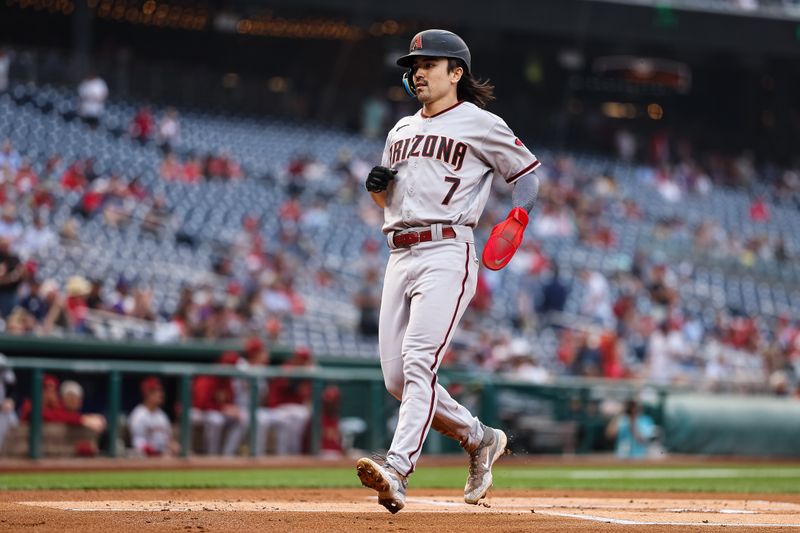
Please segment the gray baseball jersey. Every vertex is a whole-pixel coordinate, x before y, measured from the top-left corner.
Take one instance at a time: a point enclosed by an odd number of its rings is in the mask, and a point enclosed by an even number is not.
[[[421,110],[415,114],[401,119],[390,131],[383,154],[381,166],[397,169],[397,175],[387,190],[384,232],[439,223],[475,227],[488,199],[493,177],[497,173],[509,184],[539,167],[539,161],[524,145],[501,118],[468,102],[461,102],[433,116],[425,116]]]
[[[494,176],[499,174],[508,184],[535,170],[540,164],[501,118],[467,102],[462,102],[433,116],[425,116],[422,111],[399,121],[389,133],[381,164],[398,171],[387,190],[383,232],[390,235],[400,230],[441,224],[469,229],[468,238],[437,239],[408,247],[393,247],[385,273],[379,327],[379,350],[386,388],[401,401],[398,424],[385,461],[404,476],[412,473],[430,428],[459,441],[467,451],[475,450],[483,436],[483,425],[438,383],[437,372],[456,327],[474,294],[477,284],[478,261],[470,228],[476,226],[487,201]]]

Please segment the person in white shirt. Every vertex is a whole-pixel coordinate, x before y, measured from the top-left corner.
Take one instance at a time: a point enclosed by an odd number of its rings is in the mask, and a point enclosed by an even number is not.
[[[39,216],[35,216],[33,220],[33,225],[29,227],[25,228],[18,242],[17,249],[21,257],[26,260],[37,257],[43,252],[55,245],[57,242],[57,238],[55,232],[45,224],[43,219]]]
[[[12,246],[16,246],[22,236],[24,230],[22,225],[17,219],[17,214],[15,205],[10,203],[3,206],[1,215],[0,216],[0,238],[7,240]]]
[[[96,74],[92,73],[79,85],[78,92],[80,101],[79,106],[79,115],[86,123],[93,127],[96,127],[105,110],[105,103],[108,97],[109,93],[108,87],[105,81]]]
[[[646,376],[652,383],[663,385],[672,383],[678,375],[680,358],[683,354],[683,346],[679,338],[680,332],[671,328],[668,320],[663,320],[651,335],[648,342],[646,354]]]
[[[256,396],[257,400],[256,411],[256,455],[265,455],[270,432],[277,430],[279,420],[274,410],[263,406],[267,394],[268,386],[266,378],[257,378],[256,383],[257,391]],[[264,368],[269,362],[269,353],[264,343],[260,338],[253,336],[246,340],[244,346],[244,358],[240,358],[236,365],[241,370],[246,372],[250,369]],[[249,426],[249,417],[251,401],[250,379],[243,378],[232,380],[234,400],[244,414],[244,424]]]
[[[164,392],[160,380],[153,375],[141,381],[141,389],[143,401],[132,411],[128,421],[128,427],[130,432],[133,449],[138,453],[147,456],[171,455],[176,449],[176,444],[172,438],[172,427],[169,419],[161,408],[164,401]]]
[[[594,320],[606,327],[613,327],[614,320],[610,288],[608,281],[602,273],[583,269],[581,273],[581,279],[585,286],[585,290],[581,310],[582,314],[590,317]]]
[[[171,108],[166,110],[158,125],[158,138],[161,145],[165,152],[170,152],[173,150],[179,136],[180,130],[180,125],[177,116],[177,111]]]

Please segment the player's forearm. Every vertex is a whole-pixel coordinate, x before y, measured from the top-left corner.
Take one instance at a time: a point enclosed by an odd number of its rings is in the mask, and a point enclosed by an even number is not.
[[[382,191],[378,193],[370,192],[372,199],[379,208],[384,208],[386,204],[386,191]]]
[[[539,179],[534,172],[530,172],[516,181],[512,193],[512,203],[514,207],[521,207],[530,214],[538,197],[539,185]]]

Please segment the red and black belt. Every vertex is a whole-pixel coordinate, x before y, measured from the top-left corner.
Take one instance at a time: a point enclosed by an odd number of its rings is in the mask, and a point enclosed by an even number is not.
[[[415,231],[409,231],[402,233],[395,233],[393,236],[393,243],[395,247],[409,247],[424,242],[429,242],[433,240],[432,230],[428,229],[427,230]],[[456,232],[454,228],[450,226],[442,226],[442,239],[452,239],[456,237]]]

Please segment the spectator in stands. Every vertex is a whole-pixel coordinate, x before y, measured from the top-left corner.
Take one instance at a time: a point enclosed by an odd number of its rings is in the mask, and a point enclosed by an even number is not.
[[[0,238],[0,318],[4,318],[8,316],[13,309],[17,301],[17,290],[22,280],[24,272],[24,266],[17,255],[12,252],[10,242],[4,238]]]
[[[318,229],[328,227],[330,223],[330,214],[328,210],[327,204],[323,198],[317,196],[301,216],[300,225],[304,232],[313,232]]]
[[[141,225],[141,231],[158,237],[167,232],[175,229],[173,226],[173,221],[170,209],[167,207],[165,197],[157,194],[153,199],[152,205],[150,209],[146,214]]]
[[[675,288],[677,282],[673,273],[667,269],[666,263],[658,263],[651,268],[647,286],[652,302],[663,310],[673,304],[677,296]]]
[[[91,286],[86,278],[79,276],[73,276],[68,279],[66,286],[66,299],[64,307],[69,329],[73,332],[86,333],[88,326],[87,321],[89,309],[87,302],[87,298],[91,291]]]
[[[208,154],[205,159],[203,166],[203,174],[207,180],[222,180],[237,179],[242,177],[241,167],[228,153],[224,151],[218,154]]]
[[[73,211],[85,219],[90,219],[102,211],[102,207],[106,197],[106,184],[104,180],[97,180],[92,182],[84,193],[79,204]]]
[[[82,81],[78,87],[79,104],[78,109],[79,116],[89,125],[93,128],[97,127],[105,111],[105,103],[108,97],[109,93],[107,85],[103,79],[99,77],[96,73],[92,72]]]
[[[23,235],[24,229],[22,225],[17,219],[17,210],[14,204],[8,203],[2,207],[2,213],[0,216],[0,238],[8,241],[11,246],[15,248],[18,242]]]
[[[302,194],[306,187],[305,172],[306,167],[310,164],[312,160],[309,156],[301,154],[293,158],[289,163],[286,170],[288,181],[286,192],[290,198],[296,198]]]
[[[552,201],[547,201],[542,204],[541,214],[537,216],[533,223],[533,230],[535,235],[539,237],[548,237],[552,236],[571,237],[575,235],[576,231],[575,223],[567,208]]]
[[[268,384],[266,378],[257,378],[256,383],[257,390],[256,395],[256,455],[264,455],[267,451],[269,436],[277,427],[277,419],[272,409],[265,406],[267,398]],[[269,363],[269,353],[263,341],[254,335],[245,340],[244,349],[245,357],[239,360],[237,367],[245,372],[251,369],[262,369]],[[244,415],[244,422],[249,428],[249,420],[251,405],[251,383],[249,379],[243,378],[233,380],[233,388],[236,403]]]
[[[646,359],[646,376],[649,381],[658,384],[669,384],[672,380],[675,373],[675,369],[668,340],[670,329],[669,324],[667,320],[663,320],[659,325],[657,330],[651,335],[647,346]]]
[[[129,198],[135,202],[141,201],[147,199],[149,195],[149,191],[147,189],[142,183],[139,177],[135,176],[129,181],[127,185],[127,198]]]
[[[33,210],[51,212],[54,208],[56,204],[56,198],[52,192],[53,186],[50,182],[45,184],[39,184],[34,190],[30,198],[30,206]]]
[[[272,381],[269,392],[269,406],[273,408],[277,421],[278,430],[276,444],[276,455],[296,455],[302,453],[304,446],[304,438],[311,414],[311,380],[292,378],[277,378]],[[310,350],[304,346],[300,346],[295,349],[293,356],[281,366],[287,369],[314,368]]]
[[[601,338],[599,332],[594,331],[580,334],[580,342],[577,347],[577,351],[573,359],[571,372],[572,374],[587,377],[601,377],[602,373],[602,358],[600,350],[601,344]]]
[[[275,277],[271,279],[266,280],[266,285],[261,292],[261,303],[267,312],[278,316],[299,315],[303,314],[304,306],[302,299],[293,290],[288,280],[285,281]]]
[[[509,358],[504,366],[503,373],[507,379],[538,384],[547,383],[552,379],[548,370],[540,365],[529,342],[523,338],[516,338],[510,343],[508,352]]]
[[[203,429],[204,452],[209,455],[218,455],[233,456],[238,452],[246,429],[245,414],[235,402],[232,385],[232,379],[228,377],[207,375],[195,377],[193,384],[193,395],[191,417],[193,423],[201,425]],[[237,352],[225,352],[218,361],[224,365],[236,365],[239,358]]]
[[[17,249],[21,257],[28,259],[41,256],[46,252],[52,249],[57,243],[57,236],[50,226],[46,224],[44,218],[39,214],[35,214],[31,225],[25,228],[17,245]]]
[[[606,436],[615,441],[615,453],[618,458],[629,459],[642,459],[647,457],[650,447],[658,436],[658,429],[653,420],[647,415],[643,413],[637,401],[629,399],[625,404],[623,412],[616,416],[609,424],[606,429]]]
[[[5,437],[9,430],[18,425],[18,419],[14,407],[14,400],[12,396],[16,382],[16,377],[5,354],[0,353],[0,453],[2,450]]]
[[[558,264],[553,264],[551,277],[546,284],[542,287],[540,300],[536,307],[536,311],[541,315],[544,323],[549,323],[551,319],[551,314],[563,312],[569,292],[569,288],[561,282],[559,277],[560,271]]]
[[[131,284],[124,276],[120,276],[117,281],[110,303],[110,309],[111,311],[121,315],[126,315],[131,312],[134,306],[134,300],[131,289]]]
[[[44,166],[44,169],[41,175],[42,181],[47,183],[56,181],[63,173],[64,169],[64,161],[61,155],[55,154],[47,159]]]
[[[33,333],[36,328],[36,320],[34,316],[26,310],[18,306],[16,306],[6,320],[6,333],[12,335],[23,335]]]
[[[37,274],[28,275],[25,285],[24,295],[20,296],[17,307],[22,309],[31,315],[34,319],[35,323],[41,323],[44,319],[47,313],[47,304],[41,292],[41,279]]]
[[[38,184],[39,179],[29,160],[25,157],[16,174],[14,181],[14,187],[18,197],[24,197],[33,191]]]
[[[178,112],[173,108],[168,108],[165,112],[158,124],[158,141],[165,153],[169,153],[173,151],[180,134],[180,125],[178,119]]]
[[[207,180],[218,178],[222,175],[222,165],[220,160],[211,154],[206,154],[203,159],[202,166],[204,179]]]
[[[749,216],[751,221],[758,222],[767,222],[770,218],[770,213],[769,208],[763,197],[760,196],[753,199],[749,207]]]
[[[112,174],[107,181],[105,198],[102,207],[104,220],[106,224],[114,227],[124,227],[129,221],[131,216],[137,205],[137,201],[133,196],[129,186],[121,176],[117,174]]]
[[[85,173],[85,164],[81,161],[77,161],[66,168],[60,179],[61,187],[66,192],[83,190],[87,183],[87,179]]]
[[[202,164],[199,158],[191,154],[185,161],[180,171],[181,179],[186,183],[195,184],[201,181],[203,177],[202,172]]]
[[[89,309],[92,310],[106,311],[108,307],[103,296],[103,291],[104,281],[101,277],[90,278],[90,290],[88,295],[86,298],[86,303]]]
[[[68,328],[68,322],[65,307],[65,299],[61,293],[58,283],[52,279],[47,279],[41,284],[40,293],[45,303],[46,313],[42,321],[40,330],[43,335],[51,335],[57,330],[62,330]]]
[[[584,294],[583,301],[581,305],[581,313],[604,327],[613,327],[614,319],[612,307],[610,287],[607,279],[602,273],[585,268],[581,270],[580,278],[584,285]]]
[[[160,168],[161,177],[166,181],[173,182],[181,181],[183,178],[183,169],[176,155],[172,153],[167,153],[163,159]]]
[[[143,106],[139,108],[130,125],[130,136],[144,145],[149,140],[153,132],[154,126],[154,119],[151,110],[149,106]]]
[[[173,438],[171,422],[161,407],[165,399],[163,387],[159,379],[153,375],[142,380],[140,387],[143,401],[133,409],[128,420],[128,427],[130,432],[133,449],[138,453],[147,456],[153,456],[170,455],[177,451],[177,444]]]
[[[152,288],[141,286],[134,289],[133,294],[133,308],[126,314],[129,316],[140,320],[151,321],[155,321],[156,317],[153,307],[153,293]]]
[[[301,220],[304,214],[303,207],[300,203],[299,199],[295,198],[287,198],[281,206],[279,212],[279,220],[284,223],[288,222],[292,224],[298,224]]]
[[[5,182],[13,182],[17,171],[21,165],[22,161],[20,154],[13,146],[10,140],[6,139],[0,149],[0,181]]]
[[[368,268],[364,275],[363,282],[359,291],[355,296],[354,301],[359,313],[358,330],[361,335],[374,338],[378,335],[378,322],[381,296],[380,293],[380,285],[377,268]]]

